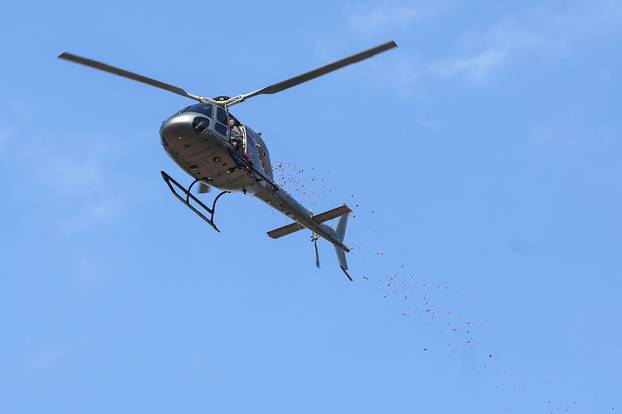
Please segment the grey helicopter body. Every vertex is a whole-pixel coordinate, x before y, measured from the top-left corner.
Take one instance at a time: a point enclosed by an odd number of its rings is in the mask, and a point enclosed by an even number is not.
[[[193,99],[200,102],[182,109],[161,123],[160,136],[162,146],[175,163],[194,179],[186,188],[162,170],[161,175],[175,197],[202,218],[216,230],[220,231],[213,221],[217,201],[222,195],[232,192],[241,192],[258,198],[291,219],[292,223],[268,232],[269,237],[278,238],[303,229],[311,230],[315,251],[316,264],[319,268],[319,256],[316,242],[321,237],[334,245],[340,267],[350,280],[345,253],[351,251],[344,243],[348,215],[351,211],[346,204],[316,215],[301,204],[274,181],[268,148],[261,135],[237,120],[229,111],[230,107],[259,94],[273,94],[396,47],[396,43],[392,41],[308,72],[258,90],[231,98],[222,96],[211,99],[190,94],[181,88],[99,62],[64,52],[58,57],[144,83]],[[214,188],[222,191],[214,198],[211,208],[192,193],[192,187],[198,183],[198,193],[203,194]],[[323,223],[336,218],[340,219],[335,229]]]
[[[301,204],[274,181],[268,149],[260,134],[256,133],[247,125],[238,126],[241,136],[240,146],[236,148],[231,142],[231,128],[227,127],[232,115],[220,106],[209,104],[197,104],[188,107],[164,121],[160,129],[161,141],[164,149],[179,166],[201,183],[228,192],[240,192],[254,196],[346,251],[350,250],[334,233],[333,229],[324,224],[313,221],[313,213]]]

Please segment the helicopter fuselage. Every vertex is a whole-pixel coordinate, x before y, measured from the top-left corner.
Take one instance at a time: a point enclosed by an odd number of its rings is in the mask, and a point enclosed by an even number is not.
[[[193,178],[217,189],[253,195],[313,232],[327,239],[346,251],[350,250],[335,234],[334,230],[326,224],[316,222],[313,218],[313,213],[301,204],[274,181],[267,147],[261,136],[245,125],[238,125],[239,143],[235,145],[231,137],[232,131],[227,125],[231,115],[219,105],[197,104],[186,108],[164,121],[160,129],[161,142],[165,150],[174,161]]]
[[[160,129],[161,142],[165,150],[179,166],[194,178],[202,181],[212,187],[228,191],[255,194],[259,189],[248,173],[241,168],[233,157],[232,152],[236,150],[230,141],[230,131],[227,125],[228,115],[224,109],[218,107],[220,114],[220,122],[212,115],[215,111],[213,105],[201,104],[186,108],[164,121]]]

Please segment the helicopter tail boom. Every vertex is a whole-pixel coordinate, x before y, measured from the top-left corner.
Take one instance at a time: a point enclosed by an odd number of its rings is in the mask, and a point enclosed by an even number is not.
[[[317,246],[317,240],[321,237],[326,239],[334,245],[341,270],[344,272],[350,281],[353,281],[348,272],[348,267],[345,255],[349,250],[344,244],[345,235],[347,224],[348,216],[351,211],[349,207],[345,204],[341,206],[313,216],[311,223],[303,221],[301,222],[295,222],[268,232],[269,237],[276,239],[293,233],[306,228],[312,231],[312,240],[314,244],[316,262],[316,266],[319,267],[319,260]],[[335,229],[333,229],[321,223],[337,218],[340,217],[339,221]]]

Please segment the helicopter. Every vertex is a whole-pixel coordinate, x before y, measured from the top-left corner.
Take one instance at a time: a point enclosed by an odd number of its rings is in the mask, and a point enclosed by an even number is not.
[[[59,58],[150,85],[194,100],[198,103],[185,107],[162,122],[159,132],[162,146],[175,163],[194,179],[186,188],[163,170],[161,176],[174,196],[216,230],[221,232],[214,222],[217,201],[226,193],[237,192],[255,196],[293,221],[289,224],[267,232],[269,237],[276,239],[304,229],[310,230],[314,249],[316,267],[320,267],[317,239],[322,238],[334,245],[340,268],[347,277],[352,282],[345,254],[351,250],[344,242],[348,216],[352,211],[346,204],[318,214],[312,213],[274,181],[268,149],[261,134],[242,123],[229,112],[229,108],[258,95],[274,94],[397,47],[393,40],[312,70],[251,92],[232,97],[222,96],[211,98],[191,94],[179,87],[94,60],[66,52],[60,53]],[[198,183],[197,194],[206,194],[213,188],[220,190],[209,207],[191,192]],[[335,229],[324,223],[336,218],[340,218]]]

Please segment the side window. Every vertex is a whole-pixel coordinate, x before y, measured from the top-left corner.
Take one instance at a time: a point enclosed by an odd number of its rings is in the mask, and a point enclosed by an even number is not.
[[[214,128],[218,133],[226,137],[228,136],[227,117],[227,112],[222,107],[218,106],[216,108],[216,119],[217,121]]]
[[[224,125],[220,123],[216,123],[214,127],[215,130],[220,134],[226,137],[227,137],[228,128]]]
[[[216,115],[217,121],[225,125],[227,124],[227,112],[221,107],[217,107],[217,113]]]

